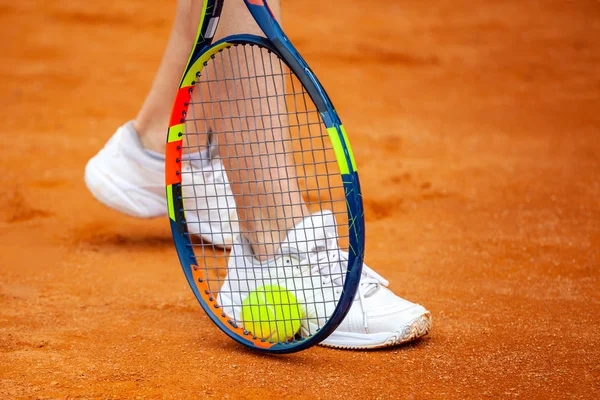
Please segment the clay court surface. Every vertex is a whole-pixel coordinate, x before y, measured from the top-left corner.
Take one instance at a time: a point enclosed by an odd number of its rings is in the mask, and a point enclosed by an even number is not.
[[[459,0],[350,2],[284,1],[284,23],[289,34],[326,86],[346,125],[361,173],[367,212],[367,263],[388,278],[396,293],[431,310],[435,327],[429,336],[413,344],[376,352],[350,352],[316,348],[288,356],[265,356],[249,351],[225,337],[205,316],[189,288],[176,258],[166,218],[148,221],[129,218],[103,207],[87,192],[82,179],[84,165],[121,123],[134,117],[148,89],[167,40],[175,1],[40,1],[4,1],[0,4],[1,60],[0,195],[0,399],[307,398],[599,398],[600,383],[600,2],[588,1]]]

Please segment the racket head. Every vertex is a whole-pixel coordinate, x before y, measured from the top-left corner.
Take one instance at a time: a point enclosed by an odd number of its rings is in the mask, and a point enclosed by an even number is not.
[[[181,83],[174,106],[167,140],[166,167],[167,200],[173,237],[184,273],[197,299],[211,320],[224,332],[239,343],[261,351],[275,353],[290,353],[311,347],[327,337],[340,324],[352,304],[360,279],[364,250],[364,220],[360,186],[352,153],[345,131],[325,92],[308,68],[304,69],[305,76],[299,77],[297,66],[304,60],[285,58],[268,39],[251,35],[235,35],[221,40],[206,48],[191,60]],[[343,290],[326,308],[332,311],[325,315],[309,315],[312,305],[297,300],[305,297],[297,288],[285,287],[291,293],[298,295],[296,301],[300,306],[300,315],[286,319],[297,319],[302,326],[295,335],[261,337],[248,319],[220,304],[219,291],[227,278],[229,252],[212,245],[201,242],[190,233],[197,231],[186,217],[199,211],[189,204],[197,204],[196,192],[186,180],[186,174],[194,174],[200,171],[182,170],[186,152],[203,151],[193,136],[214,136],[218,138],[227,127],[217,122],[207,107],[245,97],[252,103],[251,69],[246,75],[233,69],[228,79],[248,80],[247,93],[225,94],[222,89],[217,99],[219,80],[227,76],[227,71],[219,77],[219,68],[228,63],[219,59],[239,60],[239,52],[245,52],[245,59],[250,53],[252,58],[277,57],[277,62],[273,64],[268,78],[284,80],[284,101],[289,120],[285,127],[290,132],[284,147],[292,157],[302,195],[311,213],[329,209],[335,218],[337,233],[336,241],[347,254],[347,261],[343,261]],[[246,236],[247,232],[241,232],[238,228],[234,235]],[[202,123],[212,118],[213,127]],[[254,288],[266,286],[253,282]],[[276,313],[287,305],[281,303]],[[203,119],[197,116],[199,109]]]

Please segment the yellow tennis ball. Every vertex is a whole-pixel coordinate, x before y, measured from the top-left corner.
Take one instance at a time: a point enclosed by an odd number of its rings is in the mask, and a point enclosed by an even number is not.
[[[282,287],[275,285],[270,285],[257,288],[247,296],[242,303],[242,312],[241,317],[244,328],[257,337],[278,342],[283,342],[292,338],[299,331],[301,324],[301,319],[304,314],[294,295]]]

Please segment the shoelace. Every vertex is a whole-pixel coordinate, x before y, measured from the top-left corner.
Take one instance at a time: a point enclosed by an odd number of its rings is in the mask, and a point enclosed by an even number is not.
[[[347,265],[348,257],[348,253],[341,251],[337,245],[334,235],[326,233],[325,246],[319,247],[309,254],[308,260],[311,266],[311,274],[319,274],[323,276],[323,283],[327,284],[331,282],[341,287],[344,282],[345,270],[342,269]],[[358,290],[358,296],[363,312],[363,322],[365,329],[368,327],[367,316],[364,310],[364,303],[366,298],[381,285],[388,286],[389,282],[376,272],[363,263],[360,282]]]

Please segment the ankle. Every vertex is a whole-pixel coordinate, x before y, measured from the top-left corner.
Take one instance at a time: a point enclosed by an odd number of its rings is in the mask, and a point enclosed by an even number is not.
[[[134,121],[134,129],[135,129],[142,147],[147,150],[161,154],[165,154],[165,146],[164,137],[162,137],[157,130],[152,130],[151,128],[138,124],[137,121]],[[161,137],[164,140],[157,140]]]
[[[263,243],[251,242],[251,246],[252,252],[256,260],[263,262],[272,259],[278,252],[280,247],[279,244],[267,243]]]

